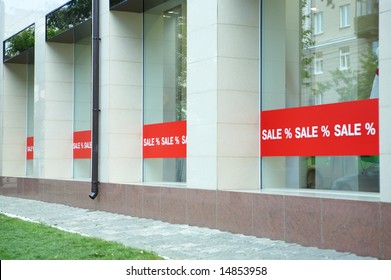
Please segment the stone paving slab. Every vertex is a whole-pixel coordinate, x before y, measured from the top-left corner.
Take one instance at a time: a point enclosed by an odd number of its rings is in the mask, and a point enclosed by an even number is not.
[[[57,204],[4,196],[0,196],[0,213],[53,226],[63,230],[93,237],[98,237],[106,240],[119,242],[125,245],[148,251],[152,251],[167,259],[188,260],[334,260],[368,260],[374,258],[363,257],[347,252],[339,252],[311,247],[307,247],[282,241],[230,233],[217,230],[185,225],[179,225],[153,220],[133,217],[101,211],[94,211]]]

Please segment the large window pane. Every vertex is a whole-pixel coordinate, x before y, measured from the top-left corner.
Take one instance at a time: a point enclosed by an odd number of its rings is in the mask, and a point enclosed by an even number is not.
[[[92,102],[92,51],[91,28],[87,34],[77,28],[75,29],[74,56],[74,133],[84,133],[91,135],[91,124],[92,110],[91,106]],[[74,158],[74,178],[91,178],[91,160],[90,155],[86,158]]]
[[[177,123],[186,121],[186,63],[186,1],[182,0],[174,0],[170,1],[165,1],[161,4],[144,11],[144,125],[154,125],[159,130],[159,124],[172,123],[172,127],[176,127]],[[186,158],[175,158],[168,156],[156,156],[153,158],[144,158],[144,181],[171,182],[182,182],[186,181]],[[160,141],[165,139],[159,137],[157,142],[160,146]]]
[[[34,76],[35,78],[34,71],[34,63],[31,63],[27,65],[27,139],[31,139],[32,143],[33,143],[34,131]],[[33,158],[27,158],[26,169],[26,175],[31,177],[34,173],[33,166]],[[32,152],[34,148],[32,146]]]
[[[323,112],[329,108],[338,108],[335,114],[344,114],[345,105],[353,108],[352,113],[359,118],[367,113],[365,109],[354,110],[355,106],[359,108],[364,100],[378,97],[378,64],[377,49],[379,40],[378,35],[378,1],[345,1],[341,7],[336,1],[308,0],[297,1],[285,0],[263,0],[262,5],[262,112],[271,111],[280,116],[286,116],[289,108],[307,108],[308,118],[323,119],[317,112]],[[348,144],[343,143],[342,138],[349,140],[361,136],[374,136],[379,132],[374,122],[351,123],[342,123],[331,127],[317,123],[311,127],[297,122],[297,128],[263,131],[265,140],[299,141],[303,138],[311,138],[312,144],[303,148],[314,152],[302,156],[298,151],[296,157],[294,150],[289,157],[283,155],[262,157],[262,188],[298,188],[379,192],[379,154],[365,154],[365,148],[355,154],[343,151],[345,146],[349,150]],[[336,138],[335,154],[332,147],[324,151],[320,141],[330,142],[332,138]],[[300,114],[305,111],[298,109],[295,113]],[[327,106],[333,104],[341,104],[337,107]],[[314,146],[320,147],[315,149],[310,149]]]

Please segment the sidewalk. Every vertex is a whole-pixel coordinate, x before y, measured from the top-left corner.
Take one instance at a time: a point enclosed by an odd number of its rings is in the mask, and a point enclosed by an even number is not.
[[[258,260],[262,259],[269,260],[325,260],[329,259],[346,260],[365,260],[373,258],[362,257],[346,252],[341,253],[334,250],[326,250],[262,238],[230,233],[212,229],[183,225],[176,225],[158,221],[139,218],[99,211],[94,211],[55,204],[4,196],[0,196],[0,213],[46,224],[67,231],[119,242],[125,245],[153,252],[167,259],[190,260]]]

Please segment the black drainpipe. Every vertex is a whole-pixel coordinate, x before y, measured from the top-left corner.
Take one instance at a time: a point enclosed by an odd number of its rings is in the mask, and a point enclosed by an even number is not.
[[[93,70],[92,77],[93,103],[92,132],[92,164],[91,187],[91,191],[89,195],[90,199],[95,199],[98,194],[98,190],[99,180],[98,171],[99,144],[99,116],[100,112],[99,103],[99,72],[100,68],[99,63],[99,46],[100,42],[99,21],[99,0],[93,0],[92,11],[92,22],[93,26],[92,31],[92,72]]]

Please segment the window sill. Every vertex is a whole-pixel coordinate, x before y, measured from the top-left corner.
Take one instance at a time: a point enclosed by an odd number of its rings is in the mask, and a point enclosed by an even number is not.
[[[363,201],[376,202],[380,202],[380,194],[378,193],[351,192],[337,191],[320,190],[298,189],[291,189],[293,190],[285,189],[262,189],[259,193],[266,194],[282,195],[293,196],[307,197],[318,198],[335,199],[348,200]]]

